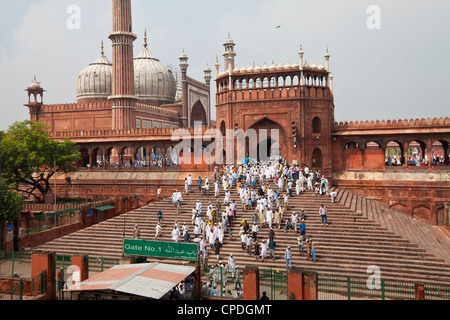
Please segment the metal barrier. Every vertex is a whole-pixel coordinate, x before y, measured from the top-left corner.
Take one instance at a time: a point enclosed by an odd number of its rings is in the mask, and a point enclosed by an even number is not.
[[[0,290],[0,300],[24,300],[24,298],[28,298],[33,296],[45,294],[47,289],[46,284],[46,273],[44,270],[41,274],[31,279],[14,278],[9,280],[11,284],[9,289]],[[25,288],[25,283],[29,284],[28,289]]]
[[[376,283],[365,278],[335,275],[317,274],[317,288],[318,300],[415,300],[415,283],[409,282],[390,280],[385,280],[381,279]],[[450,286],[425,284],[425,300],[450,300]]]
[[[34,217],[20,218],[18,225],[22,236],[27,236],[47,230],[53,229],[54,228],[72,224],[77,223],[81,221],[80,212],[80,208],[73,208],[60,211],[43,214],[35,215]]]
[[[243,298],[243,287],[242,283],[243,279],[243,270],[239,268],[232,269],[225,266],[215,265],[217,266],[202,266],[201,270],[202,286],[201,294],[202,298],[222,298],[239,300]]]
[[[0,251],[0,276],[5,277],[18,277],[30,279],[31,275],[31,253],[17,252],[12,252]]]
[[[259,269],[259,291],[262,296],[265,292],[267,296],[270,300],[288,300],[288,271],[284,270],[272,269]]]
[[[450,300],[450,286],[434,285],[429,285],[425,284],[424,286],[425,296],[425,300]]]

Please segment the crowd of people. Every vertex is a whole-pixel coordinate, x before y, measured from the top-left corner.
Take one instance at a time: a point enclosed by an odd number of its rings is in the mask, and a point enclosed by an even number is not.
[[[311,214],[302,210],[290,213],[290,199],[307,191],[313,191],[319,196],[329,195],[333,203],[336,196],[336,192],[329,192],[329,182],[318,170],[311,170],[306,166],[290,165],[277,161],[264,163],[248,164],[216,166],[211,182],[207,176],[195,178],[190,175],[185,179],[184,194],[192,193],[197,187],[199,196],[194,206],[188,210],[191,214],[190,224],[173,222],[170,239],[175,242],[194,242],[199,244],[200,261],[203,266],[211,265],[210,283],[204,283],[205,295],[217,295],[216,270],[225,270],[231,273],[232,278],[238,275],[236,259],[230,254],[226,264],[222,262],[221,250],[225,242],[236,238],[240,240],[242,249],[257,260],[276,259],[285,259],[287,269],[292,268],[292,257],[291,244],[284,249],[284,254],[277,253],[276,232],[295,232],[299,254],[312,261],[317,261],[316,251],[318,244],[308,236],[306,225],[307,217]],[[180,215],[183,204],[183,192],[175,188],[169,202],[177,208]],[[158,209],[158,221],[155,227],[155,238],[162,237],[163,221],[163,209]],[[326,206],[322,205],[319,210],[323,226],[328,226]],[[240,216],[241,212],[254,211],[250,221]],[[205,203],[203,195],[215,195],[212,202],[210,196]],[[158,186],[157,197],[161,199],[161,188]],[[216,260],[215,264],[210,262],[210,257]]]

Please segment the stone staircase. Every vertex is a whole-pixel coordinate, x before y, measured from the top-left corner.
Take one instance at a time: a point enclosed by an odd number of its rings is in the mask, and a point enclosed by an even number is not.
[[[236,201],[239,207],[233,227],[233,240],[227,232],[219,260],[226,263],[231,252],[236,259],[238,267],[253,265],[265,268],[287,269],[284,254],[286,247],[291,246],[293,267],[322,273],[366,277],[371,276],[366,272],[370,266],[379,266],[383,280],[397,280],[450,285],[450,265],[447,259],[450,254],[450,247],[432,227],[420,222],[414,222],[405,215],[386,208],[377,202],[343,189],[332,188],[338,193],[335,203],[331,203],[330,197],[317,195],[311,191],[291,197],[289,209],[283,216],[281,230],[274,227],[277,246],[274,261],[270,257],[263,262],[241,248],[239,233],[239,224],[244,218],[251,223],[251,218],[255,210],[243,211],[237,192],[233,189],[231,199]],[[39,246],[33,251],[43,251],[69,255],[80,254],[101,257],[122,258],[122,237],[131,238],[134,225],[138,224],[141,230],[141,239],[155,240],[155,228],[157,221],[157,211],[161,208],[163,212],[163,231],[159,241],[171,241],[170,235],[176,219],[181,227],[185,222],[190,228],[191,236],[193,229],[191,215],[196,202],[199,198],[205,209],[210,201],[214,204],[218,200],[213,195],[203,196],[194,188],[190,195],[183,194],[184,201],[182,211],[179,215],[176,208],[166,199],[130,212],[93,226]],[[284,221],[295,211],[299,212],[303,208],[306,213],[306,235],[318,243],[316,262],[308,260],[305,255],[300,256],[296,239],[299,234],[291,230],[284,232]],[[322,226],[318,210],[322,202],[328,209],[328,226]],[[263,227],[258,234],[258,242],[268,238],[268,227]],[[181,261],[148,258],[148,261],[163,261],[167,263],[186,263]],[[219,262],[214,254],[210,254],[209,261],[210,266]],[[223,203],[223,192],[219,199]],[[434,241],[427,241],[430,236]]]

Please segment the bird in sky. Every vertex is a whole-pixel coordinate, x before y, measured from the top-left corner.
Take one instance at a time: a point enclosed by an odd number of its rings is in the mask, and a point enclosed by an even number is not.
[[[281,25],[279,25],[275,28],[277,29],[281,28]]]

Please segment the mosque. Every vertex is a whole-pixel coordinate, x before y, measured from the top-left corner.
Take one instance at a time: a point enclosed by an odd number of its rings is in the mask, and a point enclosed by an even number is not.
[[[226,131],[241,129],[245,132],[250,129],[271,131],[275,129],[280,134],[259,139],[261,146],[279,146],[277,153],[268,156],[279,156],[288,163],[320,170],[334,185],[363,193],[383,202],[393,208],[438,224],[443,224],[445,203],[449,201],[447,176],[449,167],[450,119],[415,119],[350,122],[335,122],[333,80],[328,49],[324,52],[325,65],[308,64],[301,46],[298,55],[298,62],[282,64],[276,63],[238,67],[235,63],[236,45],[230,36],[224,42],[223,67],[216,61],[215,96],[216,120],[211,119],[211,90],[212,70],[207,66],[204,71],[204,79],[198,81],[188,76],[188,58],[184,50],[179,59],[179,72],[164,66],[150,51],[146,34],[139,54],[134,57],[133,44],[137,37],[132,31],[131,0],[113,0],[113,29],[109,36],[112,43],[112,62],[105,56],[102,43],[99,57],[79,73],[76,79],[77,102],[45,106],[43,102],[44,89],[35,79],[27,89],[30,120],[41,121],[49,126],[53,138],[57,140],[68,138],[79,144],[82,157],[79,172],[72,175],[75,193],[87,197],[101,194],[112,198],[135,193],[141,203],[146,204],[155,197],[155,187],[161,185],[164,193],[171,194],[174,186],[182,184],[188,173],[194,172],[204,176],[212,171],[211,165],[184,165],[180,163],[178,150],[172,136],[176,129],[184,129],[191,134],[195,132],[194,123],[201,123],[201,133],[217,128],[225,136]],[[66,190],[64,177],[60,177],[58,189]],[[223,155],[230,151],[230,146],[224,143]],[[425,200],[423,187],[427,189],[427,196]],[[117,184],[111,188],[112,180]]]

